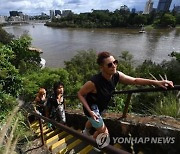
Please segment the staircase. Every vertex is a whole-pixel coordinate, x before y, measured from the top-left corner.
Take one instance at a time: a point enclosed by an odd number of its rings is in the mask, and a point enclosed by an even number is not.
[[[46,146],[52,154],[78,154],[91,154],[102,153],[104,152],[99,152],[95,150],[93,146],[72,135],[61,129],[53,127],[49,127],[47,123],[43,122],[42,125],[43,134],[44,142]],[[37,137],[41,137],[41,132],[39,122],[38,120],[37,120],[30,123],[30,127],[32,130],[37,136]],[[116,144],[115,143],[114,148],[120,148],[122,147],[118,144]],[[78,130],[74,130],[80,133],[83,131],[79,129]],[[72,129],[75,129],[71,127],[69,127]]]

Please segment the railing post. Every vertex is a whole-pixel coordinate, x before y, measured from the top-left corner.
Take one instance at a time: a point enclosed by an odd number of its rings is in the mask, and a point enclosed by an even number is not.
[[[39,123],[41,136],[42,146],[45,144],[44,139],[43,130],[42,121],[40,117],[39,119]]]
[[[125,107],[123,111],[123,113],[122,118],[126,118],[127,116],[128,109],[130,102],[132,94],[133,93],[129,93],[126,100]]]

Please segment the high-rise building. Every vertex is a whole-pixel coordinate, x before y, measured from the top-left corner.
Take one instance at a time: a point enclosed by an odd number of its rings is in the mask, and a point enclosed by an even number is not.
[[[136,13],[136,9],[134,8],[132,8],[131,13]]]
[[[19,16],[19,15],[18,11],[9,11],[10,16]]]
[[[123,5],[120,7],[120,12],[130,12],[130,9],[127,7],[129,6]]]
[[[70,10],[63,10],[62,13],[62,17],[64,17],[69,16],[67,15],[74,13]]]
[[[148,0],[146,3],[145,8],[143,14],[149,14],[153,9],[153,4],[152,0]]]
[[[173,11],[176,11],[174,12],[180,13],[180,6],[174,6]]]
[[[50,18],[52,19],[53,18],[55,14],[54,15],[54,10],[50,10]]]
[[[158,6],[157,9],[158,13],[159,11],[163,11],[164,12],[169,11],[169,10],[172,0],[159,0]]]
[[[55,16],[60,15],[61,15],[61,11],[59,10],[55,10]]]

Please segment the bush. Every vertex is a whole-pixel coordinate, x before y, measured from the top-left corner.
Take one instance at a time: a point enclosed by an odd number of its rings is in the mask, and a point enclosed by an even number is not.
[[[47,93],[50,95],[52,93],[52,89],[53,85],[56,81],[60,81],[64,83],[65,87],[65,92],[68,93],[70,92],[69,83],[69,75],[66,70],[62,69],[50,69],[46,68],[46,69],[41,70],[38,72],[31,72],[31,74],[26,74],[23,78],[23,85],[24,89],[22,95],[25,101],[33,101],[35,97],[35,96],[38,91],[40,87],[43,87],[47,89]]]
[[[13,96],[17,97],[19,94],[22,88],[22,84],[21,75],[20,77],[18,69],[15,68],[10,61],[12,60],[14,56],[14,52],[12,50],[5,46],[1,46],[3,47],[0,47],[0,91],[1,91],[7,94],[11,94]]]

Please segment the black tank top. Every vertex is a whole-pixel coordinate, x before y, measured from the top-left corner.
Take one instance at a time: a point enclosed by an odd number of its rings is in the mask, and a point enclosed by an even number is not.
[[[111,80],[108,80],[103,77],[101,72],[98,74],[93,76],[90,80],[91,81],[95,84],[96,89],[97,93],[88,93],[85,98],[90,108],[91,108],[92,105],[95,104],[98,106],[100,113],[105,109],[107,108],[109,101],[110,103],[111,98],[116,86],[119,81],[119,73],[117,72],[112,76]],[[83,108],[85,115],[90,116],[88,111],[83,107]]]

